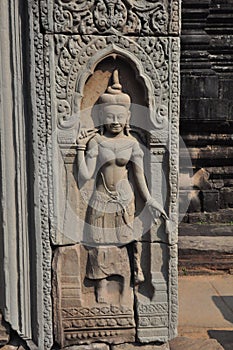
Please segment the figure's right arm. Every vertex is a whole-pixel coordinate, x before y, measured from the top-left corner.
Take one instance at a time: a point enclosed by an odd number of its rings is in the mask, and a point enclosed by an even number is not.
[[[96,168],[96,165],[98,153],[98,144],[94,136],[96,135],[96,131],[92,130],[94,131],[89,132],[86,136],[82,137],[77,140],[77,161],[78,175],[81,179],[86,181],[92,178]]]

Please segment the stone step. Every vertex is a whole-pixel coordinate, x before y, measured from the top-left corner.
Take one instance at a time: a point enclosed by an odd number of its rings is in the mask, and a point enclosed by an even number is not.
[[[201,235],[197,236],[192,235],[188,236],[179,236],[179,241],[178,245],[179,249],[179,274],[192,274],[215,273],[233,273],[233,236],[218,236],[212,237]]]
[[[214,339],[191,339],[184,337],[177,337],[168,343],[160,345],[151,344],[147,344],[125,343],[111,346],[111,350],[220,350],[224,350],[222,346]],[[66,347],[64,350],[110,350],[109,346],[106,344],[92,344],[90,345],[83,345]],[[7,348],[3,350],[8,350]]]
[[[149,344],[149,345],[126,343],[118,345],[114,345],[110,346],[104,343],[99,343],[87,345],[76,345],[68,347],[62,350],[224,350],[222,346],[214,339],[190,339],[186,337],[177,337],[168,343],[160,345]],[[21,346],[17,346],[9,344],[0,349],[5,350],[26,350]]]
[[[191,339],[184,337],[178,337],[171,341],[170,342],[170,350],[224,350],[222,346],[214,339]]]

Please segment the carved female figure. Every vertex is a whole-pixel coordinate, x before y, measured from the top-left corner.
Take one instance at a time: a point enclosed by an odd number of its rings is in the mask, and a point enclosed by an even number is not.
[[[92,246],[89,250],[86,277],[97,281],[97,286],[96,290],[97,302],[104,302],[107,296],[106,287],[108,279],[112,276],[119,276],[123,279],[121,293],[123,300],[125,289],[130,285],[130,267],[126,244],[133,241],[133,224],[135,212],[134,197],[134,191],[138,191],[155,218],[161,215],[167,218],[165,211],[150,195],[145,179],[143,167],[143,153],[137,140],[129,133],[130,101],[129,95],[123,93],[118,77],[118,73],[116,70],[113,74],[113,85],[100,97],[101,111],[100,119],[101,123],[100,130],[95,129],[87,130],[83,129],[77,139],[77,155],[78,170],[80,179],[87,181],[95,175],[96,179],[94,191],[88,207],[86,218],[87,226],[85,234]],[[140,282],[143,278],[138,260],[136,257],[135,276],[135,282]],[[133,171],[136,188],[133,188],[129,181],[129,168]]]

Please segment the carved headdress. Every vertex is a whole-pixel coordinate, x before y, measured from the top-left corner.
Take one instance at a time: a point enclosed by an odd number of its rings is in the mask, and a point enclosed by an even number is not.
[[[129,95],[125,93],[122,92],[122,87],[120,83],[119,82],[119,77],[118,72],[116,69],[113,73],[113,85],[108,87],[106,92],[100,96],[99,101],[99,103],[107,105],[121,105],[129,109],[130,107],[131,100]]]
[[[103,107],[109,105],[117,105],[124,106],[128,111],[128,119],[125,126],[125,134],[129,136],[129,128],[130,130],[129,124],[130,114],[129,110],[131,102],[130,96],[127,94],[122,92],[122,87],[120,83],[119,82],[119,77],[118,72],[116,69],[113,73],[113,82],[112,86],[108,86],[107,91],[99,97],[99,104],[103,105],[101,106]],[[100,133],[103,134],[104,128],[101,122],[100,124]]]

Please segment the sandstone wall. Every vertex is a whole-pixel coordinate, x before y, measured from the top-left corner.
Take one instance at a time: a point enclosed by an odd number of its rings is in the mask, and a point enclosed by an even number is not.
[[[190,199],[189,211],[184,217],[180,229],[180,236],[202,236],[211,237],[232,235],[233,229],[233,103],[233,0],[203,0],[199,1],[189,0],[182,0],[182,35],[181,68],[181,99],[180,132],[190,154],[193,167],[193,184],[192,191],[187,191],[188,187],[186,183],[181,181],[180,200],[181,204]],[[187,169],[182,168],[186,155],[181,153],[181,171],[184,177]],[[212,265],[208,259],[208,267],[215,268],[223,268],[222,263],[216,265],[216,258]],[[197,265],[205,266],[202,253]],[[229,270],[230,266],[229,260],[223,269]],[[180,250],[181,265],[183,266],[183,255]],[[211,250],[209,245],[205,250]],[[220,245],[215,249],[220,249]]]

